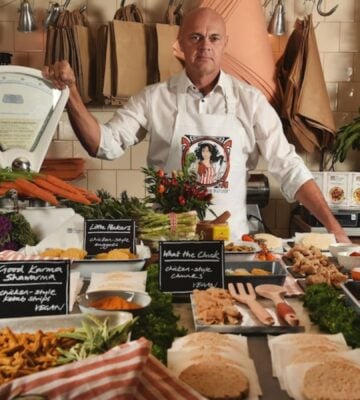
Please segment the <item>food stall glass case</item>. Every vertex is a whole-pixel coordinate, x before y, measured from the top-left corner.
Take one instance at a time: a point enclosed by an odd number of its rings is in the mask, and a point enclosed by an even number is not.
[[[69,89],[60,90],[53,88],[51,83],[42,77],[41,71],[32,68],[8,65],[10,66],[0,66],[0,168],[12,167],[19,159],[28,164],[29,169],[38,172],[45,156],[67,101],[69,94]]]

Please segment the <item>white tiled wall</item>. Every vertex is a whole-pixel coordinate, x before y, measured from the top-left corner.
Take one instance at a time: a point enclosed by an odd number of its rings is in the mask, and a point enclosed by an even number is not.
[[[334,14],[328,17],[322,17],[316,11],[313,0],[285,0],[285,5],[287,25],[289,34],[296,18],[300,18],[312,11],[317,40],[332,108],[338,128],[349,122],[358,112],[360,105],[360,0],[324,0],[322,8],[326,11],[338,4],[338,8]],[[126,189],[129,194],[142,197],[144,193],[143,176],[140,169],[145,164],[147,147],[146,141],[130,149],[121,159],[113,161],[103,161],[88,157],[72,131],[66,113],[64,113],[49,150],[48,157],[82,157],[86,159],[86,176],[75,183],[93,190],[103,188],[115,195]],[[9,52],[13,54],[12,63],[41,69],[43,64],[46,35],[41,26],[49,4],[48,0],[29,0],[39,27],[35,32],[26,34],[17,32],[18,9],[21,0],[0,0],[0,52]],[[271,192],[271,202],[263,211],[265,221],[275,232],[286,237],[288,226],[288,214],[283,210],[290,210],[290,206],[283,200],[276,182],[270,176]],[[69,7],[70,10],[87,4],[90,22],[94,27],[111,19],[120,6],[121,0],[71,0]],[[162,22],[168,0],[144,0],[132,1],[128,0],[126,4],[134,2],[144,9],[146,22]],[[288,35],[280,37],[269,37],[275,60],[280,57],[286,45]],[[360,170],[360,158],[358,153],[352,153],[346,163],[335,166],[339,170]],[[319,154],[302,154],[304,159],[311,170],[319,170]],[[90,109],[99,121],[105,121],[113,114],[110,108]],[[272,0],[264,11],[266,19],[269,20],[275,0]],[[184,4],[185,10],[197,5],[197,0],[185,0]],[[265,170],[264,162],[259,162],[259,171]]]

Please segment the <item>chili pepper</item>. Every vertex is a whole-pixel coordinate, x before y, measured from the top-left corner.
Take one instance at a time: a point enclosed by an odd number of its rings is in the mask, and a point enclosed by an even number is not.
[[[184,206],[186,203],[186,198],[185,200],[184,196],[180,195],[178,198],[178,201],[181,206]]]
[[[243,234],[241,240],[242,238],[242,241],[254,242],[254,240],[250,235],[246,234]]]
[[[161,194],[165,192],[165,186],[162,184],[161,183],[158,187],[157,191],[160,195]]]

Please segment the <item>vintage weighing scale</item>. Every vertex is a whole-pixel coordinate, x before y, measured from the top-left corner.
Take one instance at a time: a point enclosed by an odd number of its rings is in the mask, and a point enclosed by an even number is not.
[[[41,71],[26,67],[8,65],[0,67],[0,168],[8,168],[15,170],[31,171],[38,172],[43,162],[67,101],[69,94],[68,88],[61,91],[53,88],[51,83],[42,77]],[[42,224],[42,229],[54,228],[51,221],[60,223],[69,217],[69,213],[74,211],[64,208],[48,207],[40,202],[32,203],[28,200],[21,203],[21,211],[31,224],[35,219],[37,224]],[[16,198],[4,198],[0,204],[0,209],[8,211],[19,204]],[[39,206],[43,206],[42,218],[39,218]],[[41,236],[49,232],[41,232]]]

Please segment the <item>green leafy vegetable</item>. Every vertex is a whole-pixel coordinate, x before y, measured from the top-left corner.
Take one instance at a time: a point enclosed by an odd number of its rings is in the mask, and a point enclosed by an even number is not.
[[[185,328],[179,328],[177,324],[179,317],[173,314],[172,295],[168,293],[163,293],[159,290],[158,279],[158,264],[152,264],[147,269],[147,291],[151,297],[152,301],[148,309],[146,314],[140,316],[133,327],[132,334],[132,339],[137,339],[141,337],[145,337],[152,342],[152,354],[166,364],[167,356],[167,350],[171,347],[173,340],[177,337],[184,336],[187,332]]]
[[[343,333],[344,336],[347,342],[351,347],[356,348],[360,347],[360,317],[353,308],[349,307],[345,304],[343,296],[340,295],[338,290],[325,284],[319,284],[315,285],[312,285],[307,288],[303,299],[305,308],[308,308],[311,320],[318,325],[321,330],[330,333]]]

